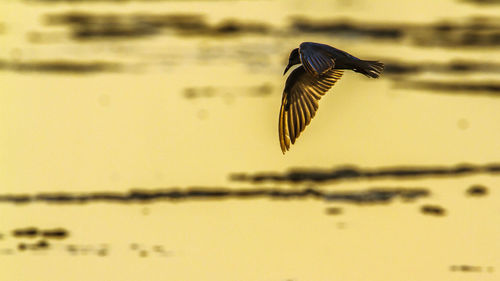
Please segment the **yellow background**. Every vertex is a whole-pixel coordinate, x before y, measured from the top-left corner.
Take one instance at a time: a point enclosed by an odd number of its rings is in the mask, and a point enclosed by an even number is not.
[[[44,16],[78,10],[96,14],[165,13],[200,13],[212,24],[229,18],[266,23],[274,28],[286,30],[290,17],[300,15],[315,19],[343,19],[366,23],[429,24],[445,19],[457,22],[472,16],[499,17],[500,6],[478,6],[462,1],[384,1],[153,1],[132,1],[123,3],[43,3],[32,1],[1,1],[0,59],[8,63],[58,60],[123,62],[125,71],[81,74],[26,72],[4,69],[0,73],[0,194],[33,194],[44,192],[126,191],[134,187],[146,188],[203,186],[252,187],[248,184],[229,181],[229,175],[236,172],[285,171],[292,167],[327,168],[348,164],[369,168],[405,165],[428,166],[450,166],[461,163],[486,164],[500,160],[500,100],[494,95],[465,95],[395,88],[394,81],[383,75],[376,81],[349,71],[321,101],[317,115],[286,156],[280,153],[277,130],[277,120],[284,78],[282,74],[289,52],[303,41],[316,41],[329,44],[365,59],[391,59],[415,63],[432,62],[444,63],[457,59],[500,63],[499,47],[426,47],[388,40],[352,39],[325,34],[213,36],[208,35],[180,36],[170,33],[138,39],[71,41],[66,27],[45,25]],[[361,206],[306,200],[282,201],[266,200],[185,201],[180,203],[56,205],[41,203],[22,205],[0,204],[0,249],[14,249],[12,254],[0,255],[0,280],[332,280],[500,280],[500,212],[498,192],[499,179],[493,175],[397,180],[363,180],[322,185],[327,190],[359,190],[377,186],[429,187],[433,195],[414,203],[395,202],[387,205]],[[29,225],[44,228],[65,227],[71,234],[67,241],[56,241],[48,252],[18,252],[10,230]],[[498,74],[475,73],[454,75],[423,73],[417,78],[498,81]],[[94,254],[72,256],[63,249],[68,243],[96,248],[103,244],[109,245],[109,255],[103,258]],[[268,48],[268,53],[253,70],[241,56],[253,48]],[[441,205],[448,211],[444,217],[425,216],[418,211],[423,203]],[[27,39],[30,32],[48,32],[58,39],[53,43],[33,44]],[[215,97],[185,98],[186,88],[215,88]],[[475,183],[489,187],[488,197],[467,198],[465,190]],[[450,266],[466,264],[482,267],[482,272],[452,272]],[[248,90],[263,85],[271,85],[271,95],[249,96]],[[129,248],[131,243],[138,243],[151,254],[145,259]],[[204,61],[198,58],[203,49],[222,53],[217,57]],[[344,208],[340,216],[326,216],[325,208],[332,205]],[[154,245],[163,245],[170,255],[159,258],[151,250]],[[264,184],[297,189],[308,185]]]

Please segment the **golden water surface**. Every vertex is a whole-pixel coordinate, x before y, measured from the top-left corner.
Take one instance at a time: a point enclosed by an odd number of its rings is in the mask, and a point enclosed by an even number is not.
[[[3,0],[0,7],[0,280],[228,280],[282,281],[371,280],[500,280],[500,181],[497,164],[500,160],[500,5],[454,0],[430,1],[144,1],[41,1]],[[386,62],[386,72],[376,81],[349,70],[321,101],[318,114],[286,155],[281,154],[278,138],[278,115],[285,78],[282,74],[290,51],[304,41],[320,42],[343,49],[361,58]],[[73,196],[103,192],[126,194],[130,189],[188,191],[193,188],[234,190],[277,189],[287,192],[311,189],[332,192],[356,192],[374,189],[428,189],[429,195],[409,201],[398,197],[384,202],[353,202],[306,196],[290,198],[191,197],[180,200],[106,200],[81,203],[40,199],[37,194],[66,194]],[[298,168],[314,171],[336,170],[348,165],[365,172],[389,169],[453,169],[462,165],[496,167],[484,172],[429,174],[421,176],[345,177],[340,180],[318,181],[264,180],[260,182],[240,180],[235,175],[283,174]],[[41,229],[65,229],[69,236],[55,239],[41,235],[16,235],[15,230],[30,228]],[[171,22],[173,15],[200,26],[194,28]],[[460,71],[449,66],[458,62],[477,68]],[[395,65],[420,67],[420,71],[402,72]],[[14,203],[14,195],[32,198],[30,202]],[[80,15],[80,22],[60,19],[69,14]],[[387,30],[390,35],[379,35],[375,29]],[[472,193],[471,188],[480,186],[484,192]],[[299,21],[310,25],[309,29],[300,26]]]

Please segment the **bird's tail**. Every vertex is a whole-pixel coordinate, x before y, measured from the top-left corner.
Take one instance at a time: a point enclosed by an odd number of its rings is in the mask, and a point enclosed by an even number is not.
[[[355,66],[354,71],[357,72],[361,73],[368,77],[374,78],[378,78],[383,71],[384,67],[383,63],[376,61],[372,61],[361,60],[357,61]]]

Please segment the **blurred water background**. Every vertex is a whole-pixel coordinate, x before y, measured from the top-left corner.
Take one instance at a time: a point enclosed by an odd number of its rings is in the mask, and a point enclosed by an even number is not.
[[[500,180],[500,2],[461,0],[424,1],[364,0],[307,1],[3,0],[0,4],[0,280],[348,280],[500,280],[500,200],[497,190]],[[370,79],[348,71],[321,101],[317,115],[286,156],[280,152],[277,129],[282,90],[286,77],[282,76],[290,51],[305,40],[333,45],[363,59],[383,61],[387,68],[379,80]]]

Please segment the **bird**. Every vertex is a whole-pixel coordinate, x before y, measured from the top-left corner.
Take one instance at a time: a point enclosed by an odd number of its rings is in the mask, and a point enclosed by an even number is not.
[[[319,105],[318,103],[321,98],[342,76],[344,70],[352,70],[371,78],[378,78],[383,71],[384,67],[384,63],[377,61],[362,60],[344,51],[325,44],[310,42],[304,42],[290,52],[288,64],[283,74],[284,76],[290,68],[295,65],[300,64],[300,66],[294,69],[287,78],[283,92],[279,117],[279,127],[278,125],[280,146],[283,154],[290,149],[291,144],[294,144],[296,140],[315,115]]]

